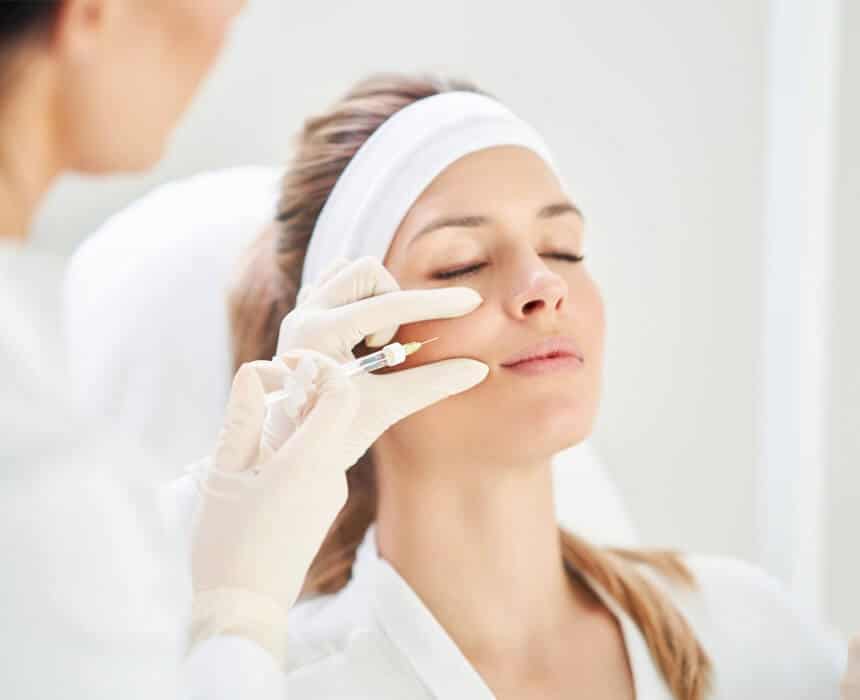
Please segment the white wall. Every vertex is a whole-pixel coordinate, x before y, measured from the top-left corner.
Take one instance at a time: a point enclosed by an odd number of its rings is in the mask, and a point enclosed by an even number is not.
[[[832,457],[830,464],[828,542],[828,613],[846,634],[860,632],[860,480],[860,346],[860,275],[856,272],[860,258],[860,135],[856,126],[860,123],[860,47],[856,42],[860,27],[860,3],[843,2],[843,16],[841,86],[837,192],[836,205],[835,276],[835,306],[833,316],[833,334],[834,359],[831,388],[833,398],[831,439]]]
[[[765,98],[766,4],[763,0],[618,0],[600,3],[583,0],[534,0],[527,4],[474,0],[439,0],[434,3],[373,2],[303,3],[281,0],[253,0],[226,56],[178,133],[166,160],[154,174],[97,184],[70,178],[57,188],[37,225],[38,243],[67,252],[108,214],[158,182],[205,169],[235,164],[283,162],[302,118],[332,101],[356,79],[377,70],[438,70],[473,79],[535,123],[554,147],[588,221],[588,262],[604,288],[609,316],[605,399],[593,442],[616,476],[645,542],[755,558],[756,414],[759,380]],[[857,395],[841,399],[846,407],[858,405]]]

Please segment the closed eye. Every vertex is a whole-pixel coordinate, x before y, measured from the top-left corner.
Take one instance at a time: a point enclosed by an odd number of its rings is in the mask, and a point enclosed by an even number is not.
[[[484,263],[479,263],[456,269],[435,273],[431,276],[435,279],[445,280],[469,275],[475,273],[487,265]]]
[[[475,274],[485,267],[488,263],[482,262],[451,270],[438,272],[432,275],[433,279],[446,280],[454,278],[469,276]],[[572,263],[578,263],[583,261],[585,256],[581,256],[568,253],[550,253],[543,256],[566,261]]]

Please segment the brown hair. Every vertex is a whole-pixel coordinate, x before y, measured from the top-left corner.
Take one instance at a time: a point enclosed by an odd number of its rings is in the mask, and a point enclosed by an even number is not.
[[[307,121],[298,141],[297,151],[284,179],[277,220],[258,238],[241,267],[240,278],[229,300],[236,367],[247,361],[274,356],[281,319],[294,307],[307,245],[319,214],[336,181],[358,149],[384,121],[403,108],[420,99],[452,90],[479,91],[472,85],[457,81],[383,74],[360,83],[328,112]],[[703,700],[710,686],[711,663],[688,624],[663,591],[638,569],[643,564],[673,581],[692,588],[696,582],[678,555],[671,552],[597,548],[571,533],[560,530],[562,557],[570,570],[584,572],[600,584],[635,621],[676,700]],[[340,590],[349,580],[357,548],[376,515],[377,497],[375,470],[368,451],[348,473],[349,499],[331,528],[310,569],[304,585],[303,594],[331,593]]]
[[[13,43],[34,32],[45,29],[51,26],[61,8],[61,0],[33,0],[12,2],[5,0],[0,3],[0,46],[4,46],[9,42]]]
[[[62,0],[37,0],[21,1],[0,0],[0,90],[5,98],[7,87],[25,68],[27,63],[26,56],[22,56],[20,50],[23,46],[46,37],[53,29],[62,8]]]

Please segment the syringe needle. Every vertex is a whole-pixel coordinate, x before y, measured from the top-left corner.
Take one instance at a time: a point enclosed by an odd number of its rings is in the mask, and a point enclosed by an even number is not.
[[[408,356],[414,353],[422,347],[427,344],[439,339],[439,337],[435,337],[428,340],[420,342],[415,341],[408,343],[403,346],[405,354]]]

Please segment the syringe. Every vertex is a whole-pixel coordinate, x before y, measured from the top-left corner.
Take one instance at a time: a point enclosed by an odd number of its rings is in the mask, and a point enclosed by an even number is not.
[[[411,355],[418,351],[422,346],[439,339],[436,337],[422,342],[409,342],[404,345],[396,342],[385,346],[381,350],[340,365],[348,377],[363,373],[367,373],[401,364]],[[289,394],[289,390],[281,390],[266,395],[265,400],[266,405],[270,406],[284,399]]]
[[[416,352],[423,346],[438,339],[438,337],[426,341],[418,342],[411,342],[404,345],[397,343],[392,343],[386,346],[381,350],[341,365],[348,376],[352,376],[365,372],[371,372],[388,367],[392,367],[403,363],[407,357]]]

